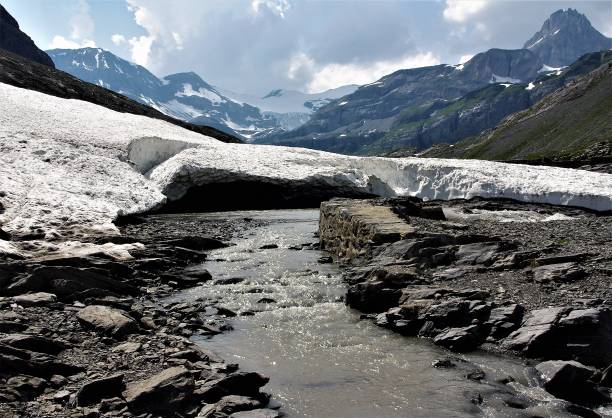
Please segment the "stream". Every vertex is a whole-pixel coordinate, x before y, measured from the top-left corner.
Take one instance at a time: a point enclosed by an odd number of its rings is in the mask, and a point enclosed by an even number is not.
[[[346,306],[341,299],[347,290],[336,264],[318,264],[317,259],[326,254],[317,250],[308,249],[296,250],[289,247],[318,242],[314,235],[318,222],[318,210],[276,210],[201,214],[209,220],[249,217],[264,223],[247,232],[230,247],[211,251],[205,266],[213,276],[213,280],[174,296],[174,300],[189,301],[201,297],[219,300],[219,304],[236,312],[252,314],[230,318],[234,330],[210,338],[196,337],[205,348],[215,351],[229,362],[239,363],[242,370],[257,371],[271,378],[264,390],[273,394],[273,403],[281,403],[283,412],[292,417],[420,417],[517,416],[518,409],[495,409],[484,404],[477,408],[471,400],[476,394],[495,393],[495,388],[490,384],[467,379],[465,373],[458,369],[433,368],[432,361],[452,355],[427,340],[404,337],[360,319],[360,314]],[[464,357],[486,373],[490,382],[511,375],[524,391],[532,391],[520,360],[495,356],[482,352],[476,352]],[[231,284],[214,284],[217,279],[234,279]],[[274,243],[278,248],[260,249]],[[542,398],[546,395],[540,391],[536,394]]]

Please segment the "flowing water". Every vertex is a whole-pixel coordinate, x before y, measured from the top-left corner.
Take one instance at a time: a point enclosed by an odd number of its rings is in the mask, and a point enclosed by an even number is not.
[[[230,362],[239,362],[241,369],[257,371],[270,377],[270,382],[264,389],[283,405],[282,410],[290,416],[332,417],[461,417],[483,414],[469,399],[492,388],[487,384],[468,380],[460,370],[433,368],[432,361],[450,355],[427,340],[404,337],[359,319],[359,313],[348,308],[342,301],[346,288],[340,277],[338,267],[333,264],[320,264],[316,261],[324,253],[314,250],[293,250],[288,247],[317,241],[314,234],[317,229],[318,210],[293,210],[201,214],[207,218],[251,217],[266,223],[249,231],[231,247],[212,251],[205,265],[215,279],[244,278],[241,283],[222,285],[211,282],[179,294],[178,299],[188,301],[202,296],[219,300],[222,306],[239,312],[252,311],[254,315],[232,317],[233,331],[200,341],[203,346],[216,352]],[[483,369],[492,380],[510,375],[525,387],[524,368],[520,362],[480,353],[470,355],[469,360]],[[485,416],[512,416],[519,411],[485,410]],[[279,248],[259,249],[267,244],[276,244]]]

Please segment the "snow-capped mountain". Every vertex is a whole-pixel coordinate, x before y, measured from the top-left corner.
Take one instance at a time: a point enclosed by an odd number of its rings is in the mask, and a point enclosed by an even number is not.
[[[562,67],[572,63],[585,53],[612,49],[612,39],[605,36],[596,30],[584,14],[572,9],[557,10],[544,23],[541,29],[525,43],[524,48],[530,50],[539,56],[546,65],[553,67]]]
[[[55,49],[48,52],[58,68],[83,80],[117,92],[154,108],[168,115],[197,124],[208,125],[227,132],[248,138],[255,133],[269,130],[278,126],[278,122],[272,116],[263,114],[259,109],[248,104],[235,101],[225,96],[193,72],[173,74],[160,79],[142,66],[134,64],[100,48],[83,48],[79,49]]]

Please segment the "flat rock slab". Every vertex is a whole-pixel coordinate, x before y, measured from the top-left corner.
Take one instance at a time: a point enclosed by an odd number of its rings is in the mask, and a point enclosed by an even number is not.
[[[138,331],[138,326],[135,320],[131,318],[123,311],[106,306],[98,305],[93,305],[84,308],[77,313],[78,320],[85,326],[115,337],[120,338]]]
[[[38,292],[34,293],[26,294],[15,296],[12,299],[13,302],[25,307],[34,306],[46,305],[57,301],[57,297],[55,294],[43,292]]]
[[[154,412],[175,411],[178,406],[189,399],[194,389],[195,384],[193,378],[185,367],[180,366],[169,368],[145,380],[131,383],[127,387],[123,394],[124,399],[127,401],[131,410],[138,412]]]
[[[560,282],[569,282],[580,279],[585,276],[585,271],[576,264],[578,263],[570,262],[568,263],[562,263],[545,265],[538,267],[533,270],[533,276],[535,281],[539,283]]]

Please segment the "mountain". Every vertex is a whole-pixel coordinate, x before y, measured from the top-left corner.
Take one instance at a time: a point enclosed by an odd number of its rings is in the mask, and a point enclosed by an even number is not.
[[[510,50],[493,49],[475,56],[464,65],[439,65],[398,71],[368,85],[359,87],[355,92],[334,101],[315,112],[307,123],[293,131],[257,140],[257,142],[299,146],[351,154],[368,154],[367,147],[381,139],[396,126],[406,122],[406,117],[429,109],[434,110],[445,103],[455,100],[472,91],[497,82],[514,83],[530,80],[536,77],[543,66],[539,57],[527,50]]]
[[[559,74],[561,70],[550,65],[542,57],[549,58],[539,46],[514,50],[492,49],[476,55],[463,65],[441,65],[398,71],[322,107],[313,114],[308,122],[293,131],[267,136],[255,142],[297,146],[358,155],[375,155],[405,148],[423,150],[437,143],[447,142],[451,143],[479,133],[496,125],[507,115],[526,108],[543,97],[540,92],[553,90],[541,85],[535,92],[525,88],[548,74]],[[564,23],[568,33],[582,33],[575,26],[592,35],[578,37],[574,46],[571,36],[557,38],[563,29],[549,40],[538,42],[557,51],[573,49],[577,50],[600,51],[602,38],[592,34],[593,28],[582,14],[579,25]],[[563,22],[572,20],[577,12],[559,11],[548,20],[555,23],[544,27],[556,27]],[[562,38],[568,42],[559,43]]]
[[[568,65],[586,53],[596,51],[612,49],[612,39],[603,35],[594,28],[584,14],[572,9],[557,10],[544,23],[541,29],[530,39],[526,42],[523,48],[528,49],[538,55],[547,66],[560,67]]]
[[[256,107],[237,102],[225,96],[192,72],[169,75],[161,79],[143,67],[127,61],[109,52],[99,48],[82,48],[80,49],[55,49],[48,52],[58,68],[83,80],[117,92],[156,109],[168,115],[191,123],[211,126],[234,135],[248,137],[254,133],[275,128],[278,122],[272,117],[264,114]]]
[[[191,124],[171,117],[156,110],[105,88],[83,81],[62,71],[35,62],[13,53],[0,49],[0,82],[21,88],[28,89],[63,98],[82,100],[96,104],[118,112],[140,115],[162,120],[200,134],[214,138],[223,142],[234,143],[241,142],[238,138],[210,127]]]
[[[527,160],[544,158],[558,160],[589,159],[600,157],[612,158],[612,51],[598,53],[607,57],[607,61],[598,68],[580,77],[575,77],[561,88],[548,95],[536,104],[525,110],[510,116],[493,129],[473,139],[465,140],[452,145],[447,145],[433,148],[425,152],[422,156],[506,160]],[[583,62],[585,69],[597,63],[593,53],[581,58],[578,63]],[[572,67],[563,74],[568,77],[572,76]]]
[[[0,48],[47,66],[54,67],[53,62],[49,56],[37,47],[30,37],[20,30],[18,22],[14,19],[2,5],[0,5]]]

